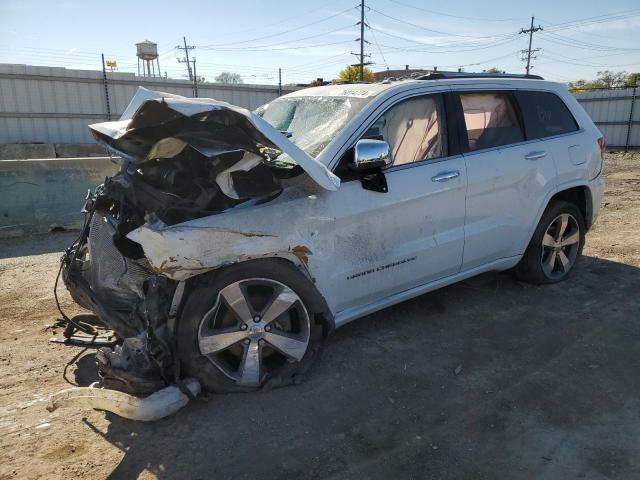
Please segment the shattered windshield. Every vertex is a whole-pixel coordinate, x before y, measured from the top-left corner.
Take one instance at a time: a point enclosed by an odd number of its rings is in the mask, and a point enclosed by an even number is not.
[[[282,132],[295,144],[309,155],[314,158],[328,145],[342,128],[372,99],[370,98],[343,97],[337,96],[299,96],[297,97],[282,97],[260,107],[255,112],[274,127]],[[286,154],[280,154],[274,161],[280,168],[295,165],[294,161]]]

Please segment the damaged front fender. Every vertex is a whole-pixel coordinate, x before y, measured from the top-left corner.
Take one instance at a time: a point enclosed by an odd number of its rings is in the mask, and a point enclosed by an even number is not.
[[[146,224],[130,232],[126,237],[141,245],[152,270],[174,280],[182,281],[201,273],[226,265],[256,258],[279,257],[291,260],[306,271],[306,266],[312,253],[306,246],[289,244],[281,237],[272,233],[253,231],[245,231],[209,226],[182,225],[166,226],[159,222]]]

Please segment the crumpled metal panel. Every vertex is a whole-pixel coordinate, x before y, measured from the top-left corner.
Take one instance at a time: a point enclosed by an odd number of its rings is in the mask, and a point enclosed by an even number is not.
[[[92,218],[88,240],[89,258],[89,265],[88,280],[92,288],[101,299],[113,303],[110,307],[121,306],[130,308],[138,300],[144,298],[142,289],[143,283],[149,273],[145,268],[133,261],[124,257],[113,243],[115,229],[106,216],[97,211]]]
[[[263,147],[275,149],[287,154],[321,186],[328,190],[337,190],[341,181],[321,163],[308,155],[262,118],[245,109],[220,101],[204,98],[188,98],[161,92],[155,92],[140,87],[119,121],[98,123],[89,126],[94,138],[112,151],[134,162],[150,160],[163,147],[169,147],[158,143],[166,143],[168,139],[178,139],[169,145],[176,155],[187,145],[206,155],[213,155],[228,151],[242,150],[260,155]]]

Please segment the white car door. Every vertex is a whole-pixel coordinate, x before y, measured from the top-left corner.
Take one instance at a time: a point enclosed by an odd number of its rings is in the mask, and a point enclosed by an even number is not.
[[[363,138],[377,138],[389,142],[394,163],[384,171],[389,191],[383,193],[364,189],[359,179],[344,181],[338,191],[322,195],[330,203],[327,208],[335,217],[334,221],[326,225],[325,234],[334,246],[328,260],[333,266],[331,286],[335,312],[362,306],[393,294],[458,272],[461,266],[464,241],[464,227],[466,180],[464,160],[461,155],[449,156],[442,98],[439,94],[411,98],[395,104],[373,123]]]
[[[556,176],[556,169],[552,155],[539,140],[525,141],[523,129],[512,94],[504,91],[474,92],[459,92],[460,106],[464,120],[468,146],[464,155],[468,177],[464,254],[462,270],[468,270],[497,260],[522,254],[541,205],[548,191],[553,188]]]

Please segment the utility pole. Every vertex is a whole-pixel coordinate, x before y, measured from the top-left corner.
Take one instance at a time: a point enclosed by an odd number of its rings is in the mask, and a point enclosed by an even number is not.
[[[360,77],[360,81],[363,82],[364,80],[364,27],[365,25],[364,16],[365,0],[361,0],[361,8],[360,31],[360,73],[359,71]]]
[[[179,50],[184,50],[185,54],[185,58],[179,58],[178,61],[180,63],[187,63],[188,74],[189,80],[192,81],[193,79],[193,75],[190,62],[189,55],[189,50],[195,49],[195,46],[189,46],[186,41],[186,37],[183,37],[184,46],[175,46]]]
[[[102,62],[103,82],[105,94],[106,112],[107,116],[107,120],[111,121],[111,116],[109,96],[106,69],[105,65],[104,54],[101,54]]]
[[[539,48],[532,50],[532,43],[533,33],[544,29],[539,25],[534,29],[534,15],[531,18],[531,24],[529,29],[521,29],[520,34],[524,34],[529,33],[529,43],[528,50],[523,50],[521,51],[523,54],[526,53],[527,64],[526,65],[526,75],[530,74],[532,53],[535,53],[541,50]]]
[[[198,79],[196,71],[196,58],[194,57],[192,61],[193,61],[193,83],[194,97],[198,99],[198,87],[197,82],[198,84]]]
[[[281,68],[279,68],[278,71],[278,96],[279,98],[282,94],[282,75]]]

